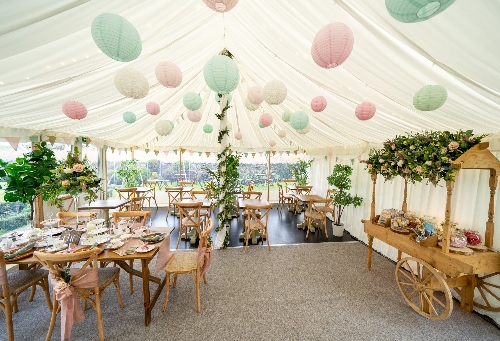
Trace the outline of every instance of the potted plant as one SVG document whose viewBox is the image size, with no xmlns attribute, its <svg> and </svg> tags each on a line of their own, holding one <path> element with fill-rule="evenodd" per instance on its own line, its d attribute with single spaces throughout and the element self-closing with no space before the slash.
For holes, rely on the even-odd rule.
<svg viewBox="0 0 500 341">
<path fill-rule="evenodd" d="M 122 181 L 123 187 L 127 188 L 132 187 L 136 187 L 138 182 L 137 179 L 140 175 L 140 171 L 139 166 L 136 159 L 132 159 L 130 160 L 120 161 L 120 166 L 116 173 L 116 174 Z"/>
<path fill-rule="evenodd" d="M 327 177 L 328 184 L 332 187 L 335 192 L 331 197 L 332 197 L 335 208 L 333 215 L 334 234 L 340 237 L 343 233 L 343 224 L 341 224 L 341 217 L 346 207 L 352 205 L 356 207 L 360 206 L 363 200 L 362 198 L 356 195 L 352 196 L 349 192 L 352 186 L 350 177 L 352 173 L 352 166 L 336 164 L 334 167 L 332 174 Z M 338 229 L 336 234 L 336 225 Z M 342 231 L 340 231 L 340 227 L 342 227 Z"/>
<path fill-rule="evenodd" d="M 300 160 L 295 163 L 296 164 L 291 164 L 290 167 L 292 174 L 293 178 L 297 181 L 297 185 L 302 186 L 303 186 L 307 185 L 308 181 L 308 170 L 311 166 L 314 160 L 315 159 L 312 159 L 308 161 Z"/>
<path fill-rule="evenodd" d="M 45 201 L 49 198 L 49 194 L 44 190 L 43 185 L 54 182 L 55 176 L 53 171 L 57 166 L 57 161 L 52 150 L 46 147 L 46 141 L 35 145 L 32 151 L 23 155 L 23 157 L 17 158 L 15 162 L 3 164 L 4 169 L 0 173 L 6 175 L 7 183 L 5 190 L 4 200 L 8 202 L 21 202 L 30 204 L 30 213 L 29 220 L 33 221 L 34 209 L 34 202 L 36 197 L 41 195 Z"/>
</svg>

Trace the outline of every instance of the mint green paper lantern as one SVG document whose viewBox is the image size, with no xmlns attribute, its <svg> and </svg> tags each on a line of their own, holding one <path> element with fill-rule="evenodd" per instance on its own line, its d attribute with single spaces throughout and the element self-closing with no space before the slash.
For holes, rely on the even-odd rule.
<svg viewBox="0 0 500 341">
<path fill-rule="evenodd" d="M 224 94 L 229 93 L 236 89 L 240 78 L 239 71 L 235 62 L 229 57 L 222 55 L 216 55 L 208 60 L 204 67 L 204 77 L 206 82 L 210 89 L 211 89 L 217 93 Z"/>
<path fill-rule="evenodd" d="M 218 93 L 215 93 L 215 98 L 217 102 L 217 103 L 221 104 L 220 103 L 221 98 L 220 98 Z M 232 99 L 232 95 L 230 92 L 227 96 L 227 103 L 230 103 Z"/>
<path fill-rule="evenodd" d="M 285 122 L 290 122 L 290 117 L 291 119 L 292 113 L 290 112 L 284 112 L 282 115 L 282 120 Z"/>
<path fill-rule="evenodd" d="M 208 134 L 211 133 L 212 133 L 213 129 L 212 125 L 208 124 L 205 124 L 203 127 L 203 131 Z"/>
<path fill-rule="evenodd" d="M 420 89 L 415 95 L 413 99 L 413 104 L 416 109 L 423 111 L 431 111 L 435 110 L 439 108 L 446 102 L 447 98 L 447 90 L 443 86 L 437 85 L 427 85 Z"/>
<path fill-rule="evenodd" d="M 455 2 L 455 0 L 441 0 L 437 1 L 427 0 L 385 0 L 385 4 L 389 14 L 395 19 L 404 23 L 411 23 L 425 21 L 441 13 Z"/>
<path fill-rule="evenodd" d="M 292 127 L 296 130 L 300 130 L 304 129 L 308 126 L 309 122 L 309 118 L 308 114 L 303 111 L 298 111 L 294 113 L 293 113 L 290 118 L 290 123 Z"/>
<path fill-rule="evenodd" d="M 136 59 L 141 54 L 142 48 L 142 42 L 139 34 L 135 27 L 126 19 L 119 15 L 111 13 L 102 13 L 92 20 L 91 33 L 94 40 L 99 49 L 109 57 L 115 60 L 123 62 L 128 62 Z"/>
<path fill-rule="evenodd" d="M 172 126 L 172 130 L 174 127 L 174 122 L 170 120 L 165 120 Z"/>
<path fill-rule="evenodd" d="M 132 112 L 131 112 L 128 111 L 123 114 L 123 120 L 128 123 L 131 124 L 135 122 L 136 120 L 136 115 Z"/>
<path fill-rule="evenodd" d="M 199 109 L 202 105 L 202 100 L 199 94 L 194 92 L 189 92 L 184 95 L 183 99 L 183 103 L 186 108 L 192 111 L 195 111 Z"/>
</svg>

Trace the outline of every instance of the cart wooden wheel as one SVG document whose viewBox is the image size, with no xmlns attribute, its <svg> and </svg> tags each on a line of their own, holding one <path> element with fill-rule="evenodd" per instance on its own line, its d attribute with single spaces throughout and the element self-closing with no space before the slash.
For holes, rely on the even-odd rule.
<svg viewBox="0 0 500 341">
<path fill-rule="evenodd" d="M 480 275 L 476 275 L 476 289 L 480 292 L 480 297 L 476 297 L 474 300 L 474 306 L 475 306 L 488 311 L 500 312 L 500 285 L 494 283 L 500 283 L 500 272 L 495 272 L 487 274 Z"/>
<path fill-rule="evenodd" d="M 432 320 L 443 320 L 450 316 L 453 308 L 452 296 L 449 288 L 441 274 L 436 271 L 431 265 L 419 259 L 411 257 L 401 259 L 397 264 L 395 273 L 398 286 L 405 300 L 416 312 L 425 317 Z M 416 267 L 416 273 L 410 266 L 410 262 L 415 263 Z"/>
</svg>

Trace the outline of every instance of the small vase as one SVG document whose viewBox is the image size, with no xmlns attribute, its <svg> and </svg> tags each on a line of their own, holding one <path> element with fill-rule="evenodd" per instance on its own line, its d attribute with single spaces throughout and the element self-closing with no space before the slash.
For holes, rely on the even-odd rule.
<svg viewBox="0 0 500 341">
<path fill-rule="evenodd" d="M 77 204 L 79 199 L 79 195 L 73 195 L 73 200 L 74 206 L 76 217 L 76 228 L 78 228 L 78 211 Z"/>
</svg>

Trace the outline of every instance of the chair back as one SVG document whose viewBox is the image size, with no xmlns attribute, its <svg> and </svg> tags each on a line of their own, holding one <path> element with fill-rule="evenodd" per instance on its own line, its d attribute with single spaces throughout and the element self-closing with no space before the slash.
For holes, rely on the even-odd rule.
<svg viewBox="0 0 500 341">
<path fill-rule="evenodd" d="M 179 202 L 175 205 L 179 208 L 179 215 L 180 221 L 183 226 L 195 227 L 200 235 L 202 230 L 201 210 L 202 202 Z M 181 229 L 182 231 L 182 226 Z"/>
<path fill-rule="evenodd" d="M 182 187 L 194 187 L 194 181 L 179 181 L 179 186 Z"/>
<path fill-rule="evenodd" d="M 66 225 L 76 224 L 76 212 L 67 212 L 61 211 L 63 212 L 57 212 L 56 215 L 60 220 L 58 223 L 59 226 Z M 80 221 L 81 218 L 85 218 L 89 220 L 96 219 L 97 217 L 97 213 L 95 212 L 88 212 L 82 211 L 84 212 L 78 212 L 78 217 Z"/>
<path fill-rule="evenodd" d="M 211 199 L 211 196 L 210 191 L 206 190 L 191 190 L 191 197 L 194 199 Z"/>
<path fill-rule="evenodd" d="M 165 190 L 167 193 L 168 194 L 169 206 L 176 202 L 180 201 L 181 193 L 181 192 L 183 188 L 181 187 L 169 187 L 165 188 Z"/>
<path fill-rule="evenodd" d="M 296 186 L 296 194 L 301 195 L 309 195 L 311 191 L 313 186 Z"/>
<path fill-rule="evenodd" d="M 288 191 L 290 186 L 295 186 L 297 184 L 297 180 L 291 179 L 285 179 L 287 180 L 283 180 L 283 181 L 285 185 L 285 187 L 287 190 Z"/>
<path fill-rule="evenodd" d="M 336 192 L 334 189 L 328 189 L 326 194 L 326 198 L 330 198 L 337 193 Z"/>
<path fill-rule="evenodd" d="M 284 193 L 283 186 L 279 183 L 277 183 L 278 186 L 279 198 L 282 198 Z"/>
<path fill-rule="evenodd" d="M 206 247 L 208 238 L 210 235 L 213 229 L 213 221 L 211 217 L 210 219 L 208 219 L 205 229 L 200 233 L 200 239 L 199 243 L 198 248 Z"/>
<path fill-rule="evenodd" d="M 249 192 L 253 191 L 254 185 L 253 181 L 250 181 L 248 184 L 247 188 L 247 192 Z"/>
<path fill-rule="evenodd" d="M 63 201 L 63 207 L 60 207 L 60 212 L 69 212 L 71 209 L 74 202 L 74 199 L 72 195 L 68 194 L 64 194 L 58 197 Z"/>
<path fill-rule="evenodd" d="M 243 199 L 259 199 L 260 201 L 262 194 L 262 192 L 256 191 L 245 191 L 247 192 L 242 192 L 242 195 Z"/>
<path fill-rule="evenodd" d="M 324 198 L 326 199 L 312 201 L 311 204 L 310 209 L 315 211 L 317 212 L 324 218 L 328 212 L 332 212 L 330 210 L 330 205 L 333 199 L 329 198 Z"/>
<path fill-rule="evenodd" d="M 116 227 L 119 221 L 123 219 L 130 220 L 134 220 L 145 225 L 150 216 L 150 212 L 148 211 L 116 211 L 112 213 L 115 226 Z"/>
<path fill-rule="evenodd" d="M 130 205 L 130 210 L 133 211 L 142 211 L 143 209 L 145 197 L 145 195 L 141 196 L 137 196 L 130 199 L 131 200 Z"/>
<path fill-rule="evenodd" d="M 135 187 L 131 187 L 129 188 L 115 188 L 119 196 L 119 199 L 130 199 L 136 196 L 136 192 L 137 188 Z"/>
<path fill-rule="evenodd" d="M 0 249 L 0 287 L 3 289 L 0 293 L 0 306 L 4 313 L 6 317 L 7 337 L 7 341 L 14 341 L 14 336 L 12 316 L 13 307 L 10 298 L 10 294 L 7 274 L 6 265 L 4 257 L 4 252 Z"/>
<path fill-rule="evenodd" d="M 245 224 L 247 224 L 248 228 L 252 230 L 263 230 L 267 229 L 268 221 L 268 216 L 270 211 L 272 207 L 272 204 L 262 205 L 252 205 L 248 204 L 244 206 L 247 216 Z"/>
</svg>

